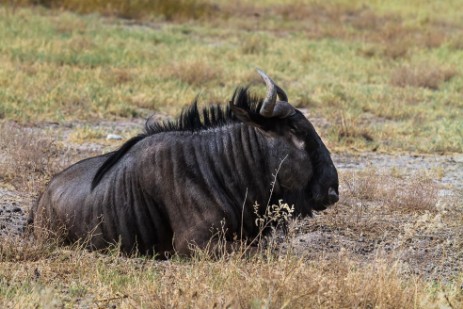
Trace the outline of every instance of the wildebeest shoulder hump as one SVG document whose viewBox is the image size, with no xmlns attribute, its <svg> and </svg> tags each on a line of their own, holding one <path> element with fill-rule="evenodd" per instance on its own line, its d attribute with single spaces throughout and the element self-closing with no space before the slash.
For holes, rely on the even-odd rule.
<svg viewBox="0 0 463 309">
<path fill-rule="evenodd" d="M 107 172 L 137 143 L 148 136 L 164 132 L 183 131 L 189 131 L 194 132 L 222 126 L 230 123 L 239 121 L 232 112 L 229 106 L 223 107 L 219 105 L 212 105 L 199 111 L 196 98 L 191 105 L 182 110 L 181 114 L 177 119 L 164 121 L 152 122 L 147 121 L 145 125 L 145 132 L 132 138 L 125 143 L 117 150 L 112 153 L 100 167 L 97 171 L 92 182 L 92 190 L 97 186 Z M 262 104 L 262 100 L 249 94 L 247 87 L 240 87 L 235 90 L 232 101 L 235 106 L 257 113 Z"/>
</svg>

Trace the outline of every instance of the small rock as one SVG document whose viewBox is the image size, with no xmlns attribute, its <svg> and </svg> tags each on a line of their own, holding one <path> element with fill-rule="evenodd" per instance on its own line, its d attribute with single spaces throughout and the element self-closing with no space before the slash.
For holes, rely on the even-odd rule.
<svg viewBox="0 0 463 309">
<path fill-rule="evenodd" d="M 115 134 L 108 134 L 106 138 L 108 140 L 121 140 L 122 138 L 122 136 Z"/>
<path fill-rule="evenodd" d="M 33 279 L 36 280 L 38 280 L 40 278 L 41 274 L 39 270 L 37 269 L 39 268 L 35 268 L 34 271 Z"/>
</svg>

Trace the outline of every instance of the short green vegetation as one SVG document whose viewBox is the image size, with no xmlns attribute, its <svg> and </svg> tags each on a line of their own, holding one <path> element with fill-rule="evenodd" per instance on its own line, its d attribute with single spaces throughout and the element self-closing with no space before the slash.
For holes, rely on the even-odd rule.
<svg viewBox="0 0 463 309">
<path fill-rule="evenodd" d="M 227 102 L 236 86 L 249 84 L 260 85 L 253 68 L 260 67 L 266 71 L 289 92 L 291 102 L 305 109 L 332 150 L 364 150 L 442 153 L 463 152 L 463 77 L 461 69 L 463 62 L 463 13 L 456 9 L 458 1 L 413 1 L 404 3 L 400 1 L 337 1 L 328 3 L 313 1 L 289 1 L 281 5 L 276 1 L 242 2 L 238 5 L 223 3 L 194 2 L 206 12 L 199 15 L 169 15 L 159 6 L 128 19 L 118 19 L 119 11 L 128 10 L 124 1 L 115 1 L 111 11 L 98 1 L 63 1 L 61 7 L 80 12 L 98 12 L 88 15 L 80 15 L 67 11 L 50 10 L 39 6 L 23 8 L 6 5 L 0 6 L 0 118 L 24 122 L 91 120 L 143 117 L 159 111 L 174 115 L 197 96 L 204 105 L 210 102 Z M 130 10 L 148 6 L 149 1 L 135 1 Z M 43 1 L 47 6 L 56 8 L 58 1 Z M 173 5 L 185 6 L 188 1 L 172 1 Z M 253 87 L 259 92 L 264 87 Z"/>
</svg>

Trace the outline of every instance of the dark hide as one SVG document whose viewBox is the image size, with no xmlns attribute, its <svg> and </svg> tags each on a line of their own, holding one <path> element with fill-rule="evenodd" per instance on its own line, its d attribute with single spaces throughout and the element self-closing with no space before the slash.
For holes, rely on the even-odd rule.
<svg viewBox="0 0 463 309">
<path fill-rule="evenodd" d="M 338 200 L 338 176 L 327 149 L 309 121 L 297 110 L 284 118 L 263 117 L 259 113 L 263 100 L 251 97 L 245 89 L 237 89 L 228 107 L 213 106 L 200 112 L 194 102 L 176 121 L 147 124 L 145 133 L 131 139 L 115 152 L 83 160 L 54 176 L 32 211 L 30 219 L 35 236 L 39 238 L 60 237 L 66 244 L 84 240 L 90 249 L 104 249 L 119 242 L 124 253 L 158 254 L 162 258 L 167 253 L 177 252 L 183 255 L 189 255 L 191 243 L 204 248 L 223 221 L 227 241 L 231 241 L 235 237 L 251 240 L 258 234 L 253 206 L 257 202 L 260 206 L 259 213 L 263 215 L 270 199 L 270 205 L 281 199 L 295 206 L 295 215 L 310 216 L 313 210 L 322 210 Z M 272 195 L 270 191 L 276 170 L 280 165 Z"/>
</svg>

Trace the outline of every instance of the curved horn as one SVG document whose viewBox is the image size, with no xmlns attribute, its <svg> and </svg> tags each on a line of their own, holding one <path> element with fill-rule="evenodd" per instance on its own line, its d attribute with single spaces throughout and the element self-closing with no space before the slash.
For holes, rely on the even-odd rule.
<svg viewBox="0 0 463 309">
<path fill-rule="evenodd" d="M 256 69 L 257 71 L 264 81 L 267 87 L 267 94 L 260 110 L 260 114 L 265 117 L 269 118 L 273 116 L 273 111 L 276 103 L 277 93 L 276 86 L 274 82 L 264 72 L 259 69 Z"/>
<path fill-rule="evenodd" d="M 295 110 L 292 105 L 288 103 L 288 98 L 284 90 L 274 83 L 272 79 L 266 75 L 267 74 L 258 68 L 257 71 L 263 79 L 267 86 L 267 94 L 265 99 L 260 110 L 260 114 L 265 117 L 271 118 L 269 117 L 285 118 L 294 114 Z M 276 101 L 277 94 L 280 101 Z"/>
<path fill-rule="evenodd" d="M 295 110 L 293 106 L 289 103 L 285 101 L 278 101 L 274 109 L 273 113 L 273 117 L 284 118 L 291 116 L 295 114 Z"/>
<path fill-rule="evenodd" d="M 277 85 L 275 83 L 275 86 L 277 93 L 278 96 L 281 101 L 288 102 L 288 98 L 287 95 L 284 90 Z"/>
</svg>

